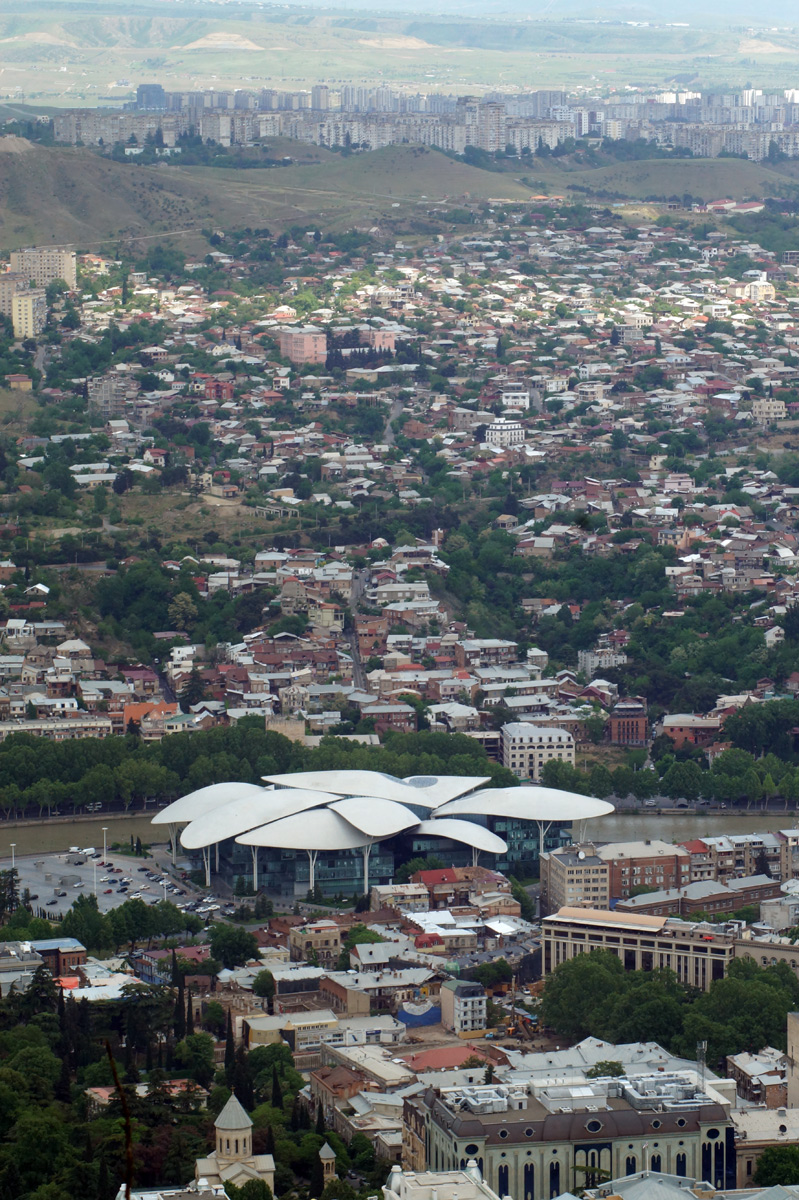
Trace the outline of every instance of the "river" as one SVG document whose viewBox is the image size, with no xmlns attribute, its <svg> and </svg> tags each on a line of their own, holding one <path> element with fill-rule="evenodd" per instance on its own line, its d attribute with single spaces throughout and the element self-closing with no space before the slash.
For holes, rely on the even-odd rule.
<svg viewBox="0 0 799 1200">
<path fill-rule="evenodd" d="M 709 813 L 681 812 L 658 814 L 654 812 L 620 812 L 585 822 L 585 838 L 604 842 L 655 839 L 676 843 L 704 836 L 720 836 L 726 834 L 765 832 L 796 828 L 799 824 L 799 818 L 794 811 L 745 812 L 731 811 Z M 579 829 L 575 826 L 575 839 L 579 836 Z"/>
<path fill-rule="evenodd" d="M 148 813 L 110 813 L 105 817 L 85 819 L 55 818 L 41 820 L 0 822 L 0 864 L 11 859 L 11 843 L 15 843 L 15 854 L 20 855 L 66 851 L 72 845 L 83 847 L 92 846 L 103 849 L 103 826 L 107 828 L 107 844 L 109 848 L 114 842 L 129 842 L 130 837 L 140 837 L 143 842 L 166 842 L 168 837 L 167 829 L 150 826 L 154 810 Z"/>
<path fill-rule="evenodd" d="M 726 834 L 770 831 L 799 827 L 799 817 L 793 811 L 747 812 L 730 811 L 709 813 L 680 812 L 659 814 L 651 811 L 630 811 L 617 813 L 585 822 L 585 838 L 605 842 L 653 839 L 658 838 L 668 842 L 680 842 L 693 838 Z M 15 854 L 20 855 L 66 851 L 70 845 L 103 847 L 103 825 L 107 828 L 107 844 L 129 842 L 131 835 L 147 843 L 166 843 L 168 836 L 166 827 L 152 827 L 151 822 L 152 813 L 131 813 L 110 813 L 105 817 L 73 819 L 65 817 L 31 821 L 0 822 L 0 864 L 11 858 L 10 844 L 15 842 Z M 574 838 L 580 837 L 580 829 L 575 825 Z"/>
</svg>

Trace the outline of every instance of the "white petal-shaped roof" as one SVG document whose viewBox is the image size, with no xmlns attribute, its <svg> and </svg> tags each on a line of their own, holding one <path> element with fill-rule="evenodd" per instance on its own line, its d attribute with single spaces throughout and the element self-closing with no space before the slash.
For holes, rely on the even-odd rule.
<svg viewBox="0 0 799 1200">
<path fill-rule="evenodd" d="M 549 822 L 582 820 L 605 815 L 616 810 L 609 802 L 595 798 L 554 788 L 530 786 L 484 789 L 472 795 L 457 799 L 437 809 L 437 816 L 456 816 L 473 814 L 502 816 L 508 818 Z"/>
<path fill-rule="evenodd" d="M 420 823 L 413 831 L 414 835 L 430 835 L 449 839 L 466 844 L 481 851 L 498 854 L 507 852 L 507 843 L 497 835 L 475 822 L 453 818 L 435 818 Z"/>
<path fill-rule="evenodd" d="M 408 804 L 418 803 L 418 793 L 403 781 L 387 774 L 368 770 L 333 769 L 264 776 L 264 781 L 279 786 L 332 792 L 340 796 L 380 797 Z"/>
<path fill-rule="evenodd" d="M 490 777 L 416 775 L 404 778 L 403 782 L 413 787 L 418 794 L 418 799 L 414 800 L 415 805 L 434 809 L 481 786 L 490 781 Z"/>
<path fill-rule="evenodd" d="M 269 822 L 324 805 L 337 799 L 333 794 L 300 789 L 273 790 L 264 788 L 259 790 L 257 795 L 246 796 L 223 805 L 191 822 L 180 834 L 181 844 L 187 849 L 198 849 L 238 835 Z"/>
<path fill-rule="evenodd" d="M 249 796 L 258 795 L 266 791 L 262 786 L 248 783 L 231 781 L 208 785 L 183 796 L 155 814 L 150 823 L 157 825 L 187 823 L 214 810 L 231 801 Z"/>
<path fill-rule="evenodd" d="M 339 814 L 328 807 L 313 811 L 312 818 L 304 813 L 298 813 L 251 830 L 235 838 L 239 844 L 261 846 L 280 849 L 311 850 L 340 850 L 360 848 L 368 844 L 373 838 L 354 827 Z"/>
<path fill-rule="evenodd" d="M 330 809 L 341 815 L 355 827 L 370 837 L 377 838 L 389 837 L 417 824 L 419 819 L 415 813 L 404 805 L 380 797 L 348 797 L 336 800 L 329 805 Z"/>
</svg>

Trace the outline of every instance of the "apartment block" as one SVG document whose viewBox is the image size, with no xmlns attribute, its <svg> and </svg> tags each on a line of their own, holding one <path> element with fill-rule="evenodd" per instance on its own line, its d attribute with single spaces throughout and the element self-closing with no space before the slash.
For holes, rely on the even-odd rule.
<svg viewBox="0 0 799 1200">
<path fill-rule="evenodd" d="M 542 913 L 557 912 L 561 907 L 585 904 L 595 908 L 608 908 L 610 901 L 608 864 L 594 852 L 593 845 L 581 847 L 568 847 L 540 854 L 540 900 Z"/>
<path fill-rule="evenodd" d="M 474 1033 L 485 1030 L 487 1022 L 487 998 L 484 987 L 478 983 L 451 979 L 442 983 L 440 992 L 441 1020 L 443 1027 L 461 1036 L 469 1037 Z"/>
<path fill-rule="evenodd" d="M 47 309 L 46 294 L 43 288 L 35 288 L 25 291 L 15 292 L 12 296 L 11 313 L 13 325 L 14 337 L 18 339 L 35 338 L 44 328 L 47 318 Z"/>
<path fill-rule="evenodd" d="M 538 726 L 525 722 L 512 722 L 503 726 L 501 732 L 502 765 L 510 769 L 519 779 L 528 779 L 537 782 L 546 763 L 550 761 L 564 761 L 573 766 L 575 761 L 575 743 L 572 735 L 563 730 Z"/>
<path fill-rule="evenodd" d="M 19 274 L 32 281 L 36 287 L 43 287 L 55 280 L 61 279 L 73 290 L 77 284 L 76 251 L 55 247 L 38 248 L 34 247 L 10 252 L 10 272 Z"/>
<path fill-rule="evenodd" d="M 279 349 L 281 356 L 297 363 L 325 364 L 327 356 L 327 339 L 325 334 L 317 331 L 306 331 L 284 330 L 279 333 Z"/>
<path fill-rule="evenodd" d="M 0 275 L 0 313 L 12 317 L 12 304 L 13 296 L 18 292 L 29 289 L 29 279 L 23 274 L 18 272 L 7 272 Z"/>
</svg>

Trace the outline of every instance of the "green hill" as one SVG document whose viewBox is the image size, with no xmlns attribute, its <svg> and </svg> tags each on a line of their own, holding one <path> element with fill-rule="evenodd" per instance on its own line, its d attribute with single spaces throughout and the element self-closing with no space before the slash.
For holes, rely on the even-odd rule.
<svg viewBox="0 0 799 1200">
<path fill-rule="evenodd" d="M 70 242 L 89 249 L 120 238 L 145 239 L 167 234 L 181 238 L 187 249 L 206 245 L 198 230 L 211 224 L 234 227 L 271 225 L 278 229 L 296 223 L 317 220 L 328 229 L 346 229 L 358 224 L 388 221 L 406 222 L 442 200 L 451 208 L 470 198 L 526 199 L 530 191 L 513 179 L 471 167 L 424 148 L 396 146 L 370 154 L 345 157 L 311 148 L 310 164 L 283 168 L 240 170 L 140 165 L 114 162 L 81 148 L 44 148 L 14 137 L 0 138 L 0 242 L 6 249 L 36 241 Z"/>
<path fill-rule="evenodd" d="M 713 159 L 661 159 L 621 163 L 592 170 L 563 173 L 560 186 L 578 185 L 597 195 L 604 193 L 614 197 L 641 200 L 651 197 L 683 196 L 686 192 L 705 201 L 727 197 L 739 200 L 776 195 L 795 184 L 788 173 L 783 174 L 767 165 L 734 158 Z"/>
</svg>

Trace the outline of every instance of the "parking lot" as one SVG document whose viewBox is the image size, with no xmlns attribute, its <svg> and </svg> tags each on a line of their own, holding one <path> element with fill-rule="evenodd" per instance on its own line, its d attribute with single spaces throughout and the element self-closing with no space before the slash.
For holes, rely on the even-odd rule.
<svg viewBox="0 0 799 1200">
<path fill-rule="evenodd" d="M 190 906 L 190 911 L 196 911 L 197 895 L 196 889 L 161 871 L 153 860 L 148 860 L 146 866 L 140 859 L 108 853 L 104 860 L 101 849 L 85 847 L 82 851 L 36 855 L 16 856 L 14 864 L 18 872 L 20 894 L 26 887 L 30 890 L 32 908 L 42 907 L 50 915 L 66 913 L 79 894 L 96 893 L 100 912 L 108 912 L 126 900 L 136 897 L 151 905 L 165 899 L 175 904 Z M 0 869 L 11 868 L 11 859 L 0 860 Z M 199 907 L 205 909 L 207 905 L 200 903 Z"/>
</svg>

